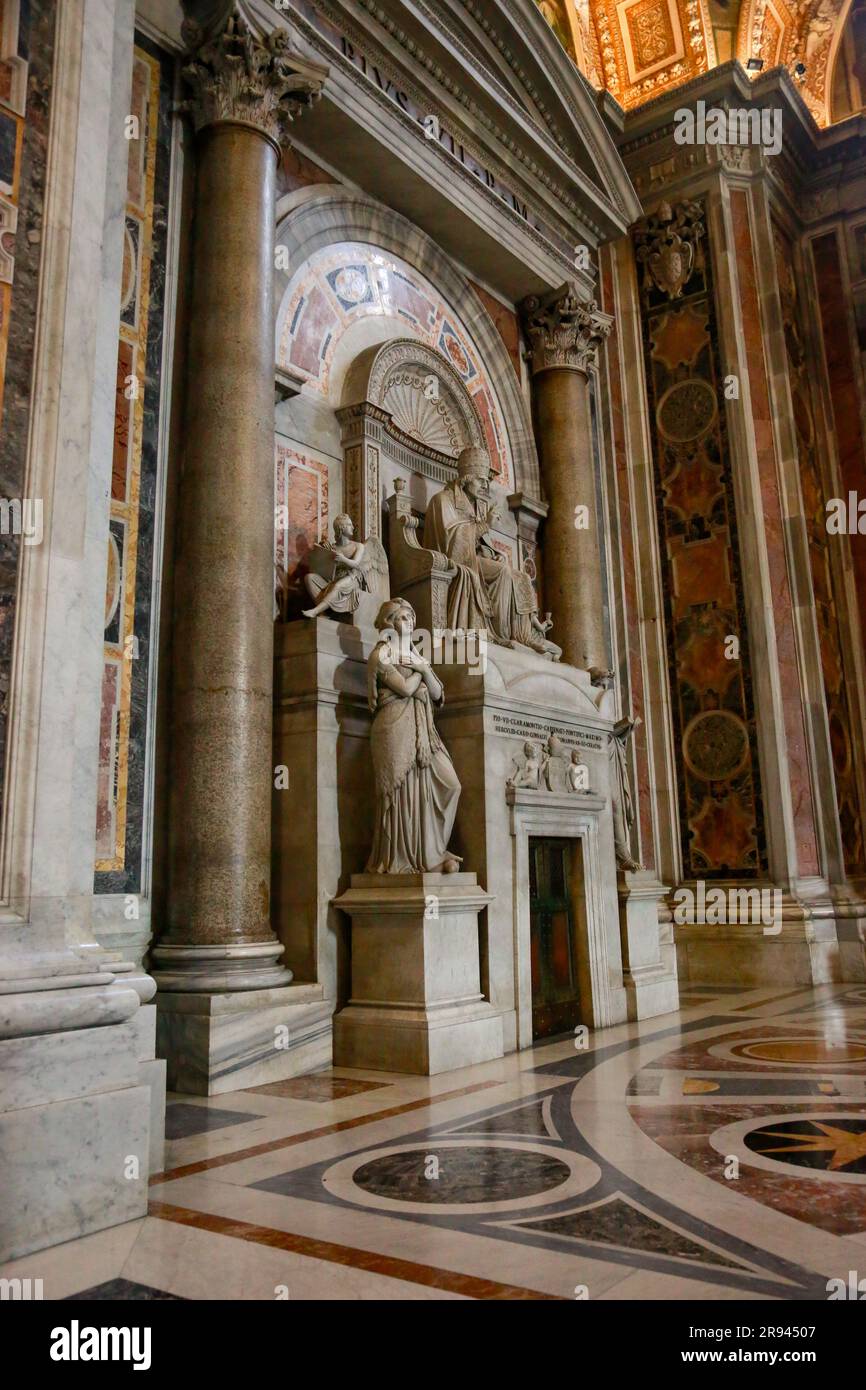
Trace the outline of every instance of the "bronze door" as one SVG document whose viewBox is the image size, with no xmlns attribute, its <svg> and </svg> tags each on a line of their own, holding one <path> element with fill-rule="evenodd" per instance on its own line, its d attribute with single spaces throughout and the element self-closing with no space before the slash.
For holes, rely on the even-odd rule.
<svg viewBox="0 0 866 1390">
<path fill-rule="evenodd" d="M 576 931 L 575 892 L 578 886 L 580 845 L 576 839 L 529 838 L 531 963 L 533 1038 L 540 1038 L 570 1031 L 581 1021 Z"/>
</svg>

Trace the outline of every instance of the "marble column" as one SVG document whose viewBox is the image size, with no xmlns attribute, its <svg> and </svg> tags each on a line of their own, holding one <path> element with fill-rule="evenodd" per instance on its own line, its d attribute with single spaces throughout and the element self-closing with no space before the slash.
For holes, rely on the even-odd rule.
<svg viewBox="0 0 866 1390">
<path fill-rule="evenodd" d="M 544 529 L 543 553 L 545 605 L 553 612 L 557 642 L 563 647 L 563 660 L 580 669 L 609 669 L 604 627 L 600 534 L 601 520 L 598 514 L 591 417 L 589 374 L 599 347 L 614 322 L 593 303 L 580 302 L 575 286 L 566 284 L 545 296 L 526 299 L 523 308 L 534 386 L 537 437 L 544 484 L 551 510 Z"/>
<path fill-rule="evenodd" d="M 270 927 L 274 503 L 274 235 L 275 179 L 283 127 L 318 92 L 323 74 L 293 54 L 285 31 L 263 34 L 237 3 L 216 33 L 205 34 L 189 21 L 183 31 L 193 53 L 183 72 L 192 96 L 187 105 L 197 130 L 193 279 L 187 376 L 187 408 L 177 528 L 173 663 L 172 770 L 168 930 L 153 954 L 160 991 L 253 990 L 288 984 L 292 974 L 278 963 L 284 949 Z"/>
</svg>

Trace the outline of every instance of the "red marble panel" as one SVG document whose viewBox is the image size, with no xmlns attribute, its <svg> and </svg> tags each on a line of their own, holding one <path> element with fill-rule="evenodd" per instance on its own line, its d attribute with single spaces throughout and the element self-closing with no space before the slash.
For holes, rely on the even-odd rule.
<svg viewBox="0 0 866 1390">
<path fill-rule="evenodd" d="M 844 284 L 837 234 L 833 231 L 814 239 L 811 243 L 818 288 L 819 310 L 830 389 L 840 472 L 844 489 L 857 492 L 861 497 L 866 493 L 866 464 L 857 378 L 850 340 L 850 322 L 853 306 Z M 866 645 L 866 536 L 857 534 L 849 538 L 859 605 L 861 631 Z"/>
<path fill-rule="evenodd" d="M 520 380 L 520 357 L 521 347 L 519 323 L 516 313 L 502 304 L 478 284 L 470 280 L 472 286 L 494 323 L 509 353 L 516 373 Z"/>
<path fill-rule="evenodd" d="M 117 739 L 117 718 L 120 695 L 120 667 L 115 661 L 105 661 L 103 672 L 100 717 L 96 839 L 96 856 L 109 856 L 114 852 L 115 773 Z"/>
<path fill-rule="evenodd" d="M 132 410 L 132 401 L 126 397 L 126 380 L 134 371 L 135 347 L 125 340 L 120 339 L 118 349 L 111 492 L 112 500 L 124 502 L 127 496 L 129 451 Z"/>
<path fill-rule="evenodd" d="M 290 363 L 313 376 L 317 376 L 320 372 L 322 346 L 329 333 L 333 333 L 338 325 L 338 319 L 320 287 L 314 284 L 310 288 L 307 298 L 301 309 L 292 342 Z"/>
</svg>

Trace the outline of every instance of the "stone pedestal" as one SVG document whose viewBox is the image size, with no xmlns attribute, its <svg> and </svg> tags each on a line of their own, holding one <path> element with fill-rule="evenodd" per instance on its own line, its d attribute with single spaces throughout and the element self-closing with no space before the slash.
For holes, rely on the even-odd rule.
<svg viewBox="0 0 866 1390">
<path fill-rule="evenodd" d="M 620 872 L 618 876 L 618 890 L 623 961 L 623 974 L 629 1020 L 636 1020 L 675 1011 L 679 1009 L 679 993 L 675 958 L 672 952 L 665 950 L 660 927 L 660 909 L 665 920 L 669 915 L 664 899 L 667 890 L 650 871 L 640 870 L 633 872 Z"/>
<path fill-rule="evenodd" d="M 485 1000 L 481 990 L 478 915 L 492 900 L 478 885 L 475 873 L 388 875 L 352 874 L 350 889 L 334 902 L 352 918 L 352 986 L 350 1003 L 334 1020 L 335 1062 L 342 1066 L 432 1075 L 503 1056 L 502 1016 Z"/>
</svg>

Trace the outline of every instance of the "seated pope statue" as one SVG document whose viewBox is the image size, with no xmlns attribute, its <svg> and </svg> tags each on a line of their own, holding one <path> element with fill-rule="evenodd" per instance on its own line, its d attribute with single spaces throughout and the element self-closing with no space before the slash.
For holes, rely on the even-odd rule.
<svg viewBox="0 0 866 1390">
<path fill-rule="evenodd" d="M 457 460 L 458 476 L 432 497 L 426 513 L 423 540 L 424 547 L 443 553 L 458 570 L 449 587 L 447 621 L 450 630 L 486 630 L 491 641 L 507 647 L 519 643 L 556 660 L 561 650 L 546 639 L 546 626 L 538 621 L 536 599 L 531 580 L 522 570 L 515 570 L 494 547 L 488 529 L 498 509 L 489 496 L 490 458 L 483 448 L 472 446 L 463 449 Z"/>
</svg>

